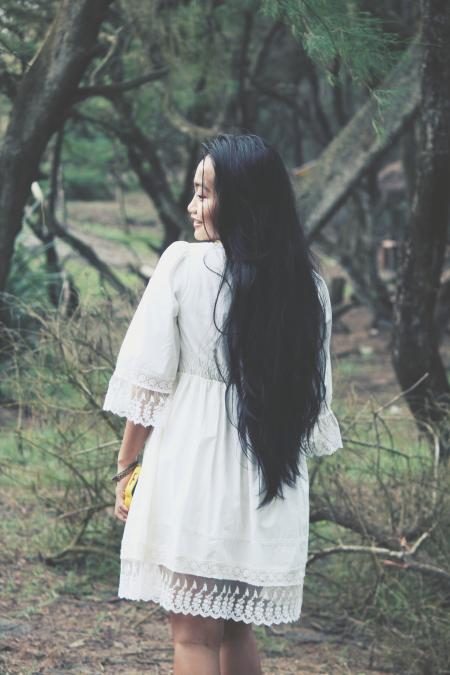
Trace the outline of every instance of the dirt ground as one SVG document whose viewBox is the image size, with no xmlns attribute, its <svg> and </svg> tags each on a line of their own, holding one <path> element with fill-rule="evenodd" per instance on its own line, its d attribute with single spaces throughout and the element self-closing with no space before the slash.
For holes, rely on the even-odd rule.
<svg viewBox="0 0 450 675">
<path fill-rule="evenodd" d="M 0 540 L 2 544 L 0 559 L 0 675 L 57 675 L 66 672 L 88 675 L 125 673 L 129 675 L 147 674 L 166 675 L 173 673 L 173 652 L 168 613 L 156 603 L 121 599 L 117 597 L 118 575 L 99 572 L 93 575 L 69 562 L 49 565 L 43 558 L 39 536 L 42 521 L 50 529 L 53 522 L 42 513 L 43 505 L 28 495 L 25 499 L 3 479 L 0 494 Z M 297 623 L 254 627 L 264 675 L 379 675 L 388 671 L 370 666 L 382 662 L 383 655 L 369 644 L 333 631 L 333 620 L 328 620 L 328 625 L 314 616 L 304 599 L 302 614 Z"/>
<path fill-rule="evenodd" d="M 81 674 L 114 673 L 167 675 L 172 673 L 172 646 L 167 612 L 154 603 L 136 602 L 120 599 L 116 595 L 117 579 L 112 578 L 86 588 L 84 584 L 68 583 L 68 571 L 48 566 L 34 556 L 23 556 L 19 549 L 7 551 L 3 548 L 0 576 L 0 673 L 28 675 L 35 674 L 56 675 L 65 672 Z M 298 623 L 255 628 L 265 675 L 309 675 L 315 673 L 333 675 L 379 673 L 383 671 L 369 669 L 370 653 L 369 645 L 362 645 L 323 630 L 305 610 Z M 1 518 L 7 517 L 9 509 L 21 508 L 14 498 L 3 491 L 0 498 Z"/>
<path fill-rule="evenodd" d="M 46 564 L 34 550 L 30 552 L 26 544 L 31 528 L 35 528 L 33 506 L 21 502 L 20 495 L 4 481 L 0 493 L 0 527 L 2 546 L 0 559 L 0 674 L 35 674 L 56 675 L 63 672 L 79 673 L 84 675 L 102 673 L 152 674 L 161 675 L 172 673 L 172 647 L 167 613 L 156 604 L 117 599 L 118 579 L 114 577 L 91 583 L 78 583 L 66 568 Z M 372 653 L 370 645 L 342 637 L 319 623 L 304 604 L 300 622 L 255 629 L 265 675 L 311 675 L 315 673 L 331 675 L 361 675 L 388 672 L 375 669 L 371 664 L 380 663 L 379 654 Z M 389 356 L 389 328 L 373 331 L 366 308 L 354 308 L 334 325 L 332 344 L 334 371 L 334 391 L 336 396 L 350 395 L 358 400 L 372 399 L 380 406 L 399 393 Z M 121 267 L 130 262 L 136 263 L 136 255 L 79 227 L 80 222 L 70 218 L 74 231 L 111 264 Z M 104 205 L 94 215 L 95 222 L 110 221 L 111 215 L 104 212 Z M 12 512 L 20 523 L 11 542 L 10 532 Z M 446 361 L 450 362 L 450 349 L 447 343 L 442 354 Z M 348 351 L 352 352 L 352 368 L 345 368 Z M 395 404 L 395 410 L 407 411 L 400 399 Z M 343 272 L 336 268 L 328 270 L 333 274 Z M 61 244 L 61 253 L 67 255 L 68 250 Z M 95 205 L 85 207 L 91 213 Z"/>
</svg>

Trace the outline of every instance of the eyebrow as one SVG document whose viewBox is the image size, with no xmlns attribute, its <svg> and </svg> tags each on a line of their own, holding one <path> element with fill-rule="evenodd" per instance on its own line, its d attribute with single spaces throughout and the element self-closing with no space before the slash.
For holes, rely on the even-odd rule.
<svg viewBox="0 0 450 675">
<path fill-rule="evenodd" d="M 201 183 L 197 182 L 194 182 L 194 186 L 197 187 L 201 187 Z M 210 190 L 204 183 L 203 188 L 203 189 L 209 192 Z"/>
</svg>

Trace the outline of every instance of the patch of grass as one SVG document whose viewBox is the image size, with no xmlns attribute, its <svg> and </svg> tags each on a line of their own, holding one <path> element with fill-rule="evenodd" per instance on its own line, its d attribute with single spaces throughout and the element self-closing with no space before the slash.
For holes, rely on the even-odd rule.
<svg viewBox="0 0 450 675">
<path fill-rule="evenodd" d="M 105 242 L 112 242 L 117 245 L 119 252 L 121 245 L 127 251 L 132 253 L 133 265 L 145 264 L 153 267 L 157 265 L 158 257 L 152 250 L 150 244 L 157 247 L 161 246 L 161 237 L 156 234 L 150 233 L 141 228 L 137 229 L 131 228 L 129 234 L 117 227 L 107 226 L 97 223 L 82 223 L 77 227 L 105 240 Z M 64 264 L 73 277 L 80 294 L 83 306 L 90 307 L 104 295 L 103 286 L 110 292 L 117 293 L 108 280 L 102 280 L 99 272 L 94 268 L 88 265 L 82 258 L 75 254 L 71 254 L 66 260 Z M 143 289 L 144 282 L 132 272 L 128 271 L 126 267 L 122 267 L 109 263 L 107 252 L 102 255 L 101 244 L 93 246 L 100 258 L 110 265 L 115 274 L 124 285 L 137 293 Z"/>
<path fill-rule="evenodd" d="M 255 625 L 253 628 L 257 640 L 261 643 L 265 653 L 269 656 L 276 656 L 285 655 L 289 650 L 289 641 L 280 636 L 270 635 L 266 630 L 264 626 Z"/>
<path fill-rule="evenodd" d="M 78 224 L 79 228 L 104 239 L 116 243 L 135 248 L 142 245 L 142 251 L 152 253 L 149 245 L 159 246 L 161 242 L 161 236 L 157 233 L 151 232 L 149 228 L 130 226 L 128 233 L 124 228 L 115 227 L 110 225 L 106 226 L 100 223 L 84 221 Z"/>
</svg>

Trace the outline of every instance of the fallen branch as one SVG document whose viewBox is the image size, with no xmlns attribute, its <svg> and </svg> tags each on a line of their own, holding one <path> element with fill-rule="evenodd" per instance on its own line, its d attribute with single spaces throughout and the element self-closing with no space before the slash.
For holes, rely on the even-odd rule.
<svg viewBox="0 0 450 675">
<path fill-rule="evenodd" d="M 418 562 L 414 560 L 409 560 L 410 557 L 416 554 L 420 546 L 430 535 L 431 530 L 421 534 L 414 544 L 410 546 L 406 544 L 405 538 L 402 538 L 404 548 L 401 550 L 392 550 L 388 548 L 373 546 L 351 545 L 340 545 L 314 552 L 308 557 L 307 565 L 311 565 L 314 562 L 322 558 L 332 555 L 344 553 L 369 555 L 387 558 L 381 562 L 387 567 L 392 567 L 419 572 L 423 574 L 440 577 L 450 581 L 450 572 L 442 568 L 426 563 Z"/>
<path fill-rule="evenodd" d="M 131 290 L 123 284 L 111 268 L 105 262 L 101 260 L 93 249 L 79 238 L 69 232 L 67 226 L 64 226 L 55 218 L 51 224 L 47 223 L 48 228 L 51 233 L 64 241 L 81 256 L 88 261 L 90 265 L 97 269 L 101 276 L 109 280 L 113 287 L 121 293 L 126 295 L 133 299 L 133 294 Z M 31 215 L 39 206 L 39 202 L 36 202 L 27 212 L 24 217 L 24 222 L 28 224 L 36 236 L 38 236 L 35 226 L 31 219 Z"/>
</svg>

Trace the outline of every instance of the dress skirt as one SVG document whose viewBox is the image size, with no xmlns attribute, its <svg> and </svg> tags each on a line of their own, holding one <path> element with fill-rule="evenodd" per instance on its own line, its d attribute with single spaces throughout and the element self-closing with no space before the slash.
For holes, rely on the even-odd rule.
<svg viewBox="0 0 450 675">
<path fill-rule="evenodd" d="M 121 567 L 118 596 L 124 598 L 157 602 L 168 611 L 268 625 L 299 620 L 308 543 L 309 505 L 307 462 L 303 461 L 301 467 L 302 478 L 298 478 L 296 488 L 284 487 L 285 500 L 277 499 L 258 511 L 260 485 L 257 467 L 242 453 L 236 430 L 227 419 L 224 394 L 225 383 L 195 374 L 180 371 L 176 388 L 164 405 L 164 418 L 151 432 L 144 448 L 141 471 L 126 521 L 121 546 Z"/>
</svg>

